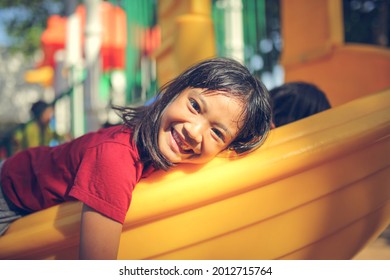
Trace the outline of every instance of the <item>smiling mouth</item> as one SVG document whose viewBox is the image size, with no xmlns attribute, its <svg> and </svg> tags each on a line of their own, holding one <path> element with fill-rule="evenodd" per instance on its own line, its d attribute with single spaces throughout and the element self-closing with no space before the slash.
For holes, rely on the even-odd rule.
<svg viewBox="0 0 390 280">
<path fill-rule="evenodd" d="M 180 150 L 181 153 L 186 154 L 191 154 L 194 152 L 191 146 L 187 144 L 187 143 L 183 141 L 179 134 L 172 128 L 171 133 L 173 138 L 177 145 Z"/>
</svg>

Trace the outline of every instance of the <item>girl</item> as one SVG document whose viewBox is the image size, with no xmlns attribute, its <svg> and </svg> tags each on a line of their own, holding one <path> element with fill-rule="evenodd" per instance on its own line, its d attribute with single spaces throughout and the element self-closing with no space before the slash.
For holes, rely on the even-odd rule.
<svg viewBox="0 0 390 280">
<path fill-rule="evenodd" d="M 244 154 L 257 148 L 264 140 L 270 128 L 271 118 L 271 109 L 267 90 L 246 68 L 234 60 L 222 58 L 215 58 L 200 63 L 188 69 L 167 85 L 159 93 L 155 102 L 150 105 L 137 108 L 116 108 L 122 113 L 124 125 L 102 129 L 56 147 L 39 147 L 23 151 L 6 160 L 1 169 L 0 218 L 0 230 L 5 231 L 10 222 L 26 214 L 46 208 L 65 201 L 78 200 L 83 203 L 81 218 L 80 259 L 116 259 L 122 227 L 132 196 L 133 189 L 140 179 L 147 176 L 155 169 L 167 170 L 178 163 L 189 163 L 200 164 L 208 162 L 222 151 L 231 150 L 239 154 Z"/>
</svg>

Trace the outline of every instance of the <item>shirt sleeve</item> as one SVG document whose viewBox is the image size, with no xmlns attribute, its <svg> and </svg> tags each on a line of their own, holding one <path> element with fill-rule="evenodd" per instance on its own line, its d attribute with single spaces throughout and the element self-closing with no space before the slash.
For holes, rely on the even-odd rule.
<svg viewBox="0 0 390 280">
<path fill-rule="evenodd" d="M 83 156 L 75 178 L 74 185 L 70 191 L 69 196 L 76 198 L 100 213 L 110 218 L 123 224 L 132 198 L 132 192 L 137 181 L 137 164 L 129 147 L 118 143 L 104 143 L 92 148 L 87 149 Z"/>
</svg>

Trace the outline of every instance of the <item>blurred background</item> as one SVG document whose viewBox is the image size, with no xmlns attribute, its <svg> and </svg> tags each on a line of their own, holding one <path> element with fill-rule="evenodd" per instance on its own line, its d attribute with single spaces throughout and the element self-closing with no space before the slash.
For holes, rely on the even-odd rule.
<svg viewBox="0 0 390 280">
<path fill-rule="evenodd" d="M 134 0 L 130 1 L 74 0 L 63 1 L 53 0 L 0 0 L 0 158 L 4 158 L 29 145 L 23 138 L 28 124 L 39 118 L 44 109 L 34 113 L 31 106 L 40 100 L 53 109 L 46 121 L 51 131 L 41 144 L 54 145 L 103 126 L 117 123 L 119 119 L 110 105 L 140 105 L 153 97 L 159 87 L 192 63 L 210 56 L 222 56 L 235 58 L 243 63 L 264 82 L 269 90 L 285 82 L 285 70 L 281 58 L 284 42 L 281 20 L 282 1 L 276 0 Z M 385 48 L 389 48 L 390 5 L 388 0 L 315 0 L 306 3 L 324 3 L 330 7 L 334 1 L 339 6 L 342 13 L 342 43 L 368 44 Z M 26 143 L 15 148 L 15 139 Z M 297 5 L 305 5 L 305 0 L 297 0 Z"/>
<path fill-rule="evenodd" d="M 117 124 L 121 120 L 112 109 L 111 105 L 138 106 L 152 100 L 159 87 L 199 60 L 215 56 L 231 57 L 240 61 L 270 89 L 289 81 L 301 80 L 316 84 L 327 93 L 333 107 L 359 97 L 390 87 L 390 0 L 114 0 L 110 1 L 96 0 L 0 0 L 0 161 L 24 148 L 40 145 L 56 145 L 102 127 Z M 388 228 L 376 242 L 355 258 L 359 259 L 390 259 L 389 234 Z"/>
</svg>

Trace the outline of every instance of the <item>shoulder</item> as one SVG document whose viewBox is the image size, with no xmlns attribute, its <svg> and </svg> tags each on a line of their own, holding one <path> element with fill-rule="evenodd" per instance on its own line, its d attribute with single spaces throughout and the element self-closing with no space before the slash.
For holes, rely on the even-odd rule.
<svg viewBox="0 0 390 280">
<path fill-rule="evenodd" d="M 103 128 L 95 132 L 87 134 L 79 139 L 75 145 L 84 146 L 84 149 L 87 154 L 94 155 L 94 157 L 99 158 L 125 159 L 132 159 L 132 161 L 138 161 L 139 157 L 138 150 L 132 140 L 132 132 L 127 128 L 123 126 L 114 126 L 116 127 Z"/>
<path fill-rule="evenodd" d="M 121 126 L 114 126 L 116 127 L 103 128 L 98 130 L 94 132 L 90 132 L 82 136 L 71 141 L 72 145 L 75 146 L 83 147 L 84 149 L 93 148 L 100 145 L 108 144 L 108 146 L 116 144 L 125 146 L 133 150 L 135 147 L 132 142 L 132 134 L 130 130 L 125 127 Z"/>
</svg>

